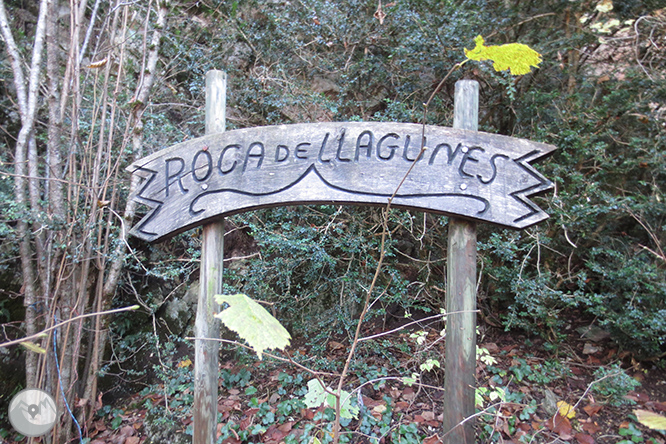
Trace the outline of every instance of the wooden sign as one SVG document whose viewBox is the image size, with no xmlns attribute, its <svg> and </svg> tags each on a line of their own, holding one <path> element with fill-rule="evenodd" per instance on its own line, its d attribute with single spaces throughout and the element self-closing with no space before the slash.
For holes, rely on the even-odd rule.
<svg viewBox="0 0 666 444">
<path fill-rule="evenodd" d="M 159 151 L 132 164 L 127 170 L 145 179 L 134 199 L 153 208 L 132 230 L 132 234 L 148 241 L 155 241 L 220 217 L 249 210 L 289 204 L 348 204 L 385 205 L 414 163 L 394 199 L 393 206 L 460 216 L 510 227 L 523 228 L 541 221 L 549 217 L 527 197 L 551 188 L 552 184 L 529 164 L 551 153 L 555 146 L 505 136 L 433 126 L 402 123 L 356 122 L 331 122 L 258 127 L 231 131 L 190 140 Z M 419 157 L 423 143 L 425 150 Z"/>
</svg>

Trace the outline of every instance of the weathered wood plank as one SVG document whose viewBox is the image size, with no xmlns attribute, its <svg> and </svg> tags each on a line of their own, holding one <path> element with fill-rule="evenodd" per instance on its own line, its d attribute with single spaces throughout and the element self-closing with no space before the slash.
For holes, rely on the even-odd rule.
<svg viewBox="0 0 666 444">
<path fill-rule="evenodd" d="M 224 219 L 203 226 L 200 272 L 200 284 L 195 323 L 195 337 L 219 339 L 220 331 L 220 321 L 213 316 L 221 310 L 213 296 L 223 292 Z M 212 444 L 216 442 L 219 342 L 197 339 L 195 343 L 193 423 L 193 444 Z M 206 133 L 224 131 L 225 121 L 226 86 L 226 73 L 219 71 L 209 71 L 206 75 Z"/>
<path fill-rule="evenodd" d="M 452 217 L 449 222 L 447 261 L 446 324 L 446 355 L 443 429 L 446 435 L 444 440 L 445 444 L 475 443 L 474 420 L 464 420 L 475 414 L 476 323 L 476 262 L 477 246 L 476 223 Z M 465 80 L 456 83 L 454 103 L 454 127 L 475 131 L 478 126 L 478 82 Z"/>
<path fill-rule="evenodd" d="M 552 152 L 553 146 L 510 137 L 427 125 L 425 132 L 425 153 L 418 157 L 421 146 L 422 126 L 417 124 L 373 122 L 330 122 L 325 123 L 285 125 L 237 130 L 195 139 L 162 150 L 131 165 L 128 170 L 145 178 L 139 192 L 134 198 L 154 209 L 135 226 L 131 233 L 148 241 L 154 241 L 226 215 L 254 209 L 287 204 L 310 204 L 319 203 L 385 205 L 416 158 L 416 165 L 393 201 L 395 207 L 412 208 L 459 216 L 516 228 L 529 226 L 549 217 L 527 197 L 553 187 L 551 183 L 528 164 Z"/>
</svg>

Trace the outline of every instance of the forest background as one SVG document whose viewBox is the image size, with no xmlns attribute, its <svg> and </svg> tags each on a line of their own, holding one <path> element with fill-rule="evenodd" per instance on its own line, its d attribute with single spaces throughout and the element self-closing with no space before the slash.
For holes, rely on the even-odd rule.
<svg viewBox="0 0 666 444">
<path fill-rule="evenodd" d="M 660 363 L 666 351 L 666 207 L 663 187 L 666 180 L 666 12 L 662 1 L 604 0 L 401 0 L 383 3 L 376 0 L 121 1 L 1 0 L 0 7 L 1 49 L 0 72 L 0 315 L 5 343 L 75 319 L 22 347 L 1 347 L 3 403 L 24 386 L 42 386 L 61 400 L 60 386 L 81 424 L 91 420 L 100 407 L 99 396 L 117 382 L 99 389 L 100 376 L 112 374 L 130 380 L 146 376 L 136 356 L 182 342 L 194 309 L 187 305 L 187 289 L 197 284 L 200 235 L 196 229 L 152 246 L 127 236 L 127 229 L 147 212 L 127 198 L 136 186 L 123 168 L 146 154 L 204 134 L 204 73 L 213 68 L 228 72 L 227 129 L 316 121 L 423 121 L 423 104 L 479 34 L 490 44 L 523 42 L 543 54 L 540 68 L 517 78 L 483 63 L 467 64 L 450 76 L 427 110 L 426 124 L 452 126 L 453 83 L 463 77 L 481 83 L 480 130 L 554 144 L 559 150 L 536 168 L 555 183 L 554 193 L 534 199 L 551 217 L 545 222 L 521 232 L 479 225 L 478 303 L 481 327 L 529 332 L 557 349 L 577 322 L 602 328 L 625 361 Z M 314 206 L 256 211 L 227 219 L 225 284 L 230 292 L 243 292 L 266 302 L 291 333 L 326 352 L 328 342 L 350 336 L 377 263 L 382 222 L 378 208 Z M 410 315 L 424 317 L 439 313 L 444 303 L 447 217 L 395 210 L 390 215 L 386 257 L 369 323 L 380 330 Z M 77 319 L 80 315 L 138 304 L 139 311 Z M 77 435 L 70 417 L 53 431 L 63 437 Z M 369 353 L 387 354 L 378 342 Z"/>
</svg>

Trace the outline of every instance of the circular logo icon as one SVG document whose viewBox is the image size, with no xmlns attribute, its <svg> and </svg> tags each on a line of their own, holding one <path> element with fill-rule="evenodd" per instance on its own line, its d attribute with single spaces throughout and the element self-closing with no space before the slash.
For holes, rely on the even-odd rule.
<svg viewBox="0 0 666 444">
<path fill-rule="evenodd" d="M 56 410 L 55 401 L 49 394 L 42 390 L 36 389 L 24 389 L 12 398 L 9 408 L 9 420 L 16 431 L 28 437 L 35 437 L 43 435 L 50 431 L 55 424 L 57 415 Z"/>
</svg>

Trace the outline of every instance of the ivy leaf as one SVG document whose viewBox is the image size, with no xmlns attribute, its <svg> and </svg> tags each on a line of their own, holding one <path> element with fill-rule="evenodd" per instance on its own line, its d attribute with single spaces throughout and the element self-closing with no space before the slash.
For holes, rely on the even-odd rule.
<svg viewBox="0 0 666 444">
<path fill-rule="evenodd" d="M 633 411 L 636 416 L 638 421 L 642 424 L 651 429 L 656 430 L 666 430 L 666 416 L 660 415 L 650 411 L 637 409 Z"/>
<path fill-rule="evenodd" d="M 215 299 L 221 305 L 226 303 L 229 307 L 215 315 L 230 329 L 234 331 L 252 347 L 261 361 L 263 351 L 267 349 L 285 349 L 290 343 L 291 337 L 287 330 L 267 311 L 258 303 L 244 294 L 234 295 L 216 295 Z"/>
<path fill-rule="evenodd" d="M 540 54 L 526 45 L 518 43 L 513 43 L 496 46 L 497 45 L 486 46 L 483 37 L 479 35 L 475 39 L 476 46 L 471 50 L 465 49 L 465 55 L 470 60 L 480 61 L 489 60 L 493 61 L 493 68 L 497 71 L 503 71 L 509 69 L 512 75 L 522 75 L 527 74 L 531 71 L 531 67 L 537 67 L 542 60 Z"/>
</svg>

